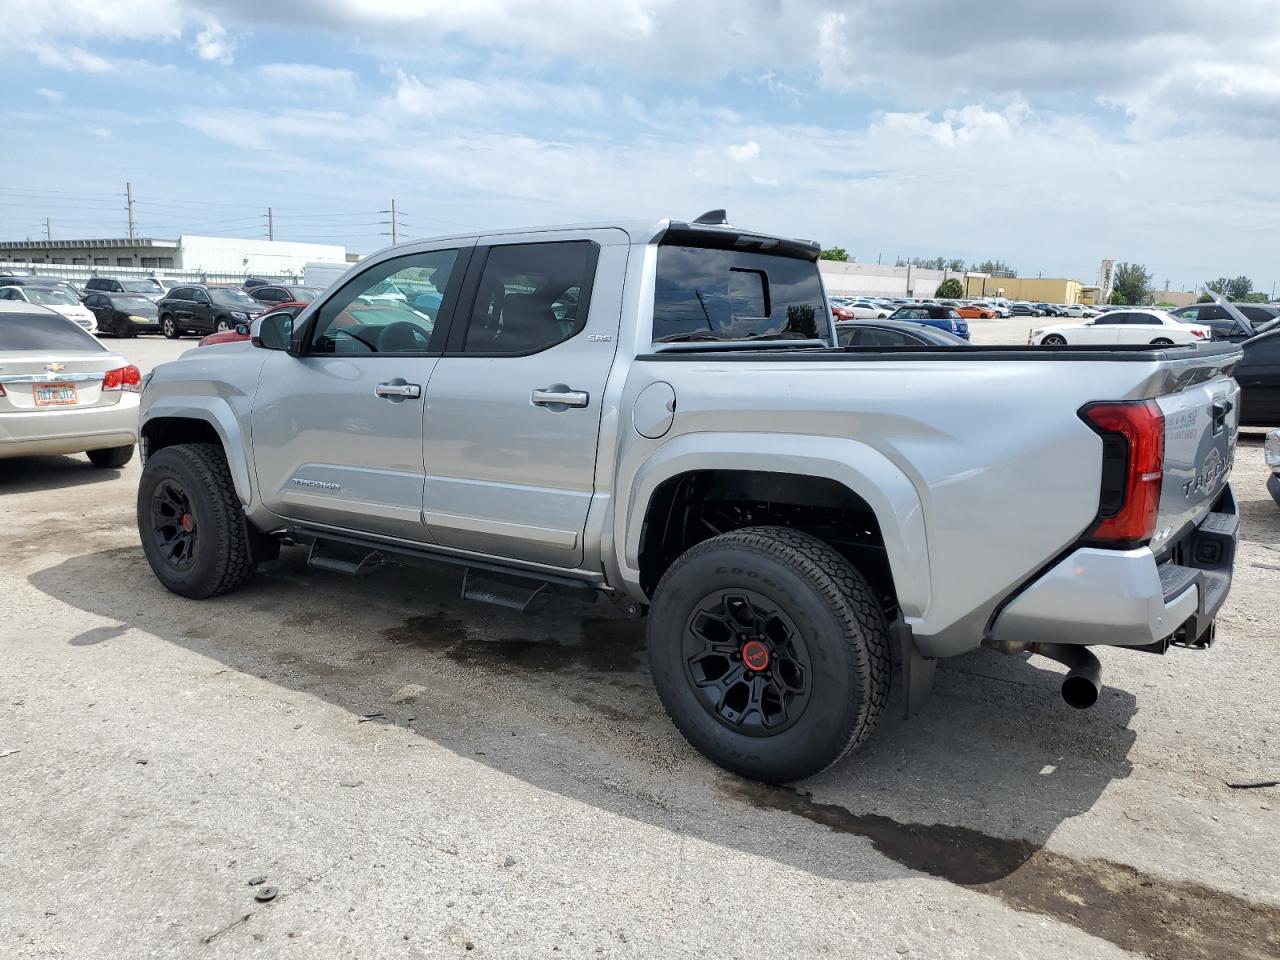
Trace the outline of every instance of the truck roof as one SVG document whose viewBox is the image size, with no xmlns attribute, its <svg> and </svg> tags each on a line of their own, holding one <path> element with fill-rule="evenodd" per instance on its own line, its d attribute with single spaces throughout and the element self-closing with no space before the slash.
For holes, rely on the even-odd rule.
<svg viewBox="0 0 1280 960">
<path fill-rule="evenodd" d="M 607 220 L 572 223 L 473 230 L 419 238 L 399 243 L 396 247 L 408 246 L 429 242 L 547 232 L 613 229 L 625 232 L 631 244 L 647 244 L 673 231 L 701 237 L 717 239 L 728 244 L 734 239 L 748 237 L 767 248 L 780 247 L 779 251 L 795 256 L 813 251 L 810 259 L 816 259 L 821 247 L 816 241 L 794 238 L 742 228 L 726 223 L 710 223 L 666 218 L 655 220 Z"/>
</svg>

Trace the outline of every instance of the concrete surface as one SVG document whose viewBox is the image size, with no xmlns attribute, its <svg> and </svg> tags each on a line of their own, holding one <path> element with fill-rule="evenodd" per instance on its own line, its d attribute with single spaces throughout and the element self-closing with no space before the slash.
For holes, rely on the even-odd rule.
<svg viewBox="0 0 1280 960">
<path fill-rule="evenodd" d="M 1060 667 L 982 652 L 943 664 L 932 703 L 909 723 L 892 712 L 866 749 L 797 791 L 761 788 L 725 774 L 695 755 L 664 718 L 642 662 L 642 622 L 621 620 L 606 606 L 563 601 L 530 618 L 457 601 L 457 570 L 395 567 L 358 580 L 306 570 L 301 550 L 288 549 L 242 592 L 205 603 L 182 600 L 159 588 L 138 548 L 133 501 L 140 467 L 99 472 L 81 456 L 0 463 L 0 957 L 529 957 L 1010 958 L 1256 958 L 1280 956 L 1280 790 L 1231 790 L 1225 783 L 1280 779 L 1276 615 L 1280 510 L 1265 492 L 1260 434 L 1243 436 L 1234 475 L 1245 524 L 1236 582 L 1212 651 L 1161 656 L 1102 650 L 1104 693 L 1093 711 L 1074 712 L 1057 697 Z M 119 346 L 144 368 L 190 346 L 145 337 Z M 975 323 L 976 338 L 1026 336 L 1011 328 Z M 279 890 L 272 903 L 255 902 L 256 878 Z"/>
</svg>

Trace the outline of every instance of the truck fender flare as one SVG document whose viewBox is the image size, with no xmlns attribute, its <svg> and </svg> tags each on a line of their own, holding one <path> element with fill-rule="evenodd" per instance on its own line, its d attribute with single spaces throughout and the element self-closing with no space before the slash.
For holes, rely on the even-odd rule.
<svg viewBox="0 0 1280 960">
<path fill-rule="evenodd" d="M 619 555 L 621 577 L 635 593 L 639 590 L 639 554 L 644 517 L 654 493 L 663 482 L 683 473 L 706 470 L 773 472 L 828 477 L 862 498 L 871 508 L 879 524 L 902 613 L 907 618 L 923 617 L 929 605 L 931 585 L 926 531 L 921 500 L 911 479 L 883 454 L 868 445 L 849 438 L 759 433 L 701 433 L 678 436 L 651 453 L 634 471 L 625 502 L 614 516 L 614 536 L 622 548 Z"/>
<path fill-rule="evenodd" d="M 220 439 L 238 497 L 245 506 L 251 503 L 253 493 L 250 470 L 245 454 L 245 442 L 239 422 L 227 403 L 219 397 L 197 396 L 183 396 L 172 398 L 163 398 L 147 406 L 139 425 L 139 433 L 145 437 L 148 424 L 158 419 L 177 418 L 203 421 L 212 427 Z"/>
</svg>

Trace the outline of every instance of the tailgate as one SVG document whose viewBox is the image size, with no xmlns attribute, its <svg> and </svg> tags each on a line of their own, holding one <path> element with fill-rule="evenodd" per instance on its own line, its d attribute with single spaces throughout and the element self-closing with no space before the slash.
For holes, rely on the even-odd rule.
<svg viewBox="0 0 1280 960">
<path fill-rule="evenodd" d="M 1239 388 L 1234 379 L 1218 368 L 1207 377 L 1188 377 L 1180 390 L 1155 398 L 1165 418 L 1165 447 L 1164 474 L 1156 532 L 1151 547 L 1158 552 L 1165 545 L 1177 542 L 1210 512 L 1226 486 L 1235 454 L 1239 417 Z"/>
</svg>

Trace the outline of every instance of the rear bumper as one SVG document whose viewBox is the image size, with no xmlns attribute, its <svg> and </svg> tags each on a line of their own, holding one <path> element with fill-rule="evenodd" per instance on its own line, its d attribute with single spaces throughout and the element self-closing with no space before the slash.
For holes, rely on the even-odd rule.
<svg viewBox="0 0 1280 960">
<path fill-rule="evenodd" d="M 1002 609 L 991 626 L 991 639 L 999 643 L 1049 643 L 1143 647 L 1162 650 L 1170 643 L 1205 646 L 1212 642 L 1214 618 L 1229 594 L 1239 523 L 1234 495 L 1228 486 L 1210 514 L 1177 545 L 1170 558 L 1159 563 L 1148 547 L 1125 551 L 1080 547 L 1041 576 Z"/>
<path fill-rule="evenodd" d="M 0 459 L 22 456 L 56 455 L 137 444 L 138 433 L 139 394 L 122 392 L 119 402 L 110 406 L 58 411 L 54 413 L 42 412 L 7 413 L 0 417 Z"/>
</svg>

